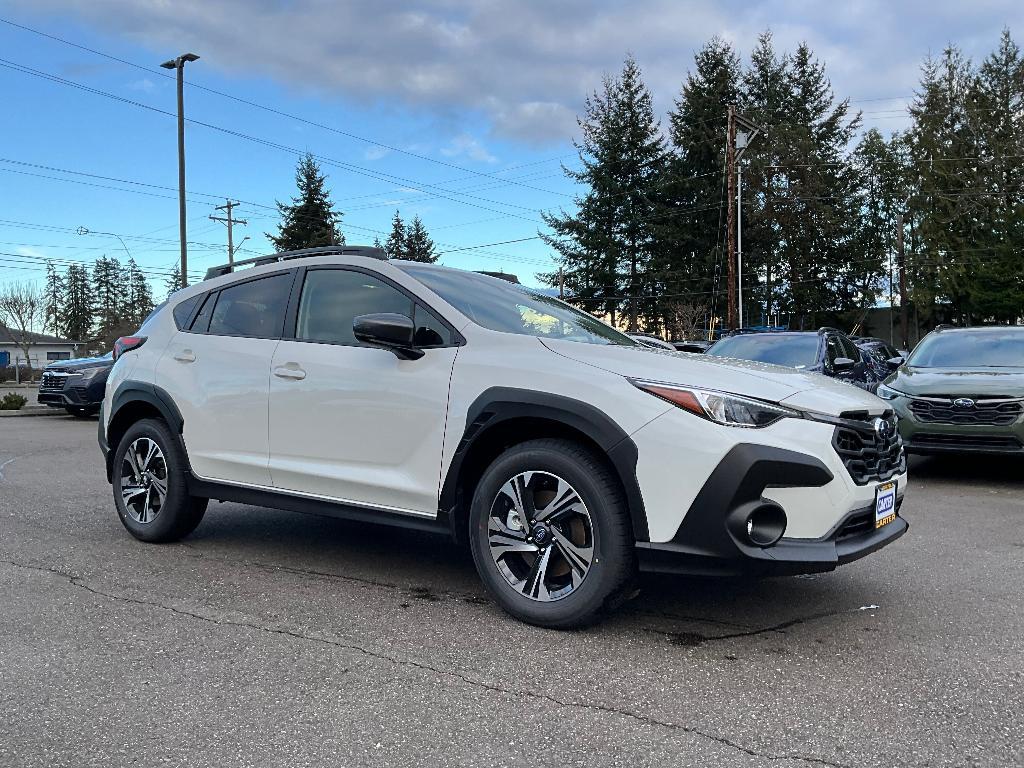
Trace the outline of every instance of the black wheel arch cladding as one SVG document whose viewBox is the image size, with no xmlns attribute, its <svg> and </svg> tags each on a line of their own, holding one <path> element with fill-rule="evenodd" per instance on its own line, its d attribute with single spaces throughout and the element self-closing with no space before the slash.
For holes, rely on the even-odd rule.
<svg viewBox="0 0 1024 768">
<path fill-rule="evenodd" d="M 596 445 L 608 459 L 623 488 L 629 511 L 633 535 L 636 541 L 649 541 L 646 512 L 636 475 L 637 448 L 626 432 L 606 414 L 590 404 L 568 397 L 537 391 L 506 387 L 492 387 L 481 393 L 467 410 L 466 426 L 445 477 L 440 496 L 440 513 L 450 515 L 449 521 L 455 533 L 456 509 L 460 504 L 467 506 L 471 500 L 460 498 L 463 471 L 474 447 L 480 444 L 490 430 L 514 420 L 540 419 L 560 424 L 584 435 Z"/>
</svg>

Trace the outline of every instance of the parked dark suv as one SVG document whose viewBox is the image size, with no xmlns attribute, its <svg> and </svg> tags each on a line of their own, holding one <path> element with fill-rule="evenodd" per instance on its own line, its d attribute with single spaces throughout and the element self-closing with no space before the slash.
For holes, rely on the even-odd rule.
<svg viewBox="0 0 1024 768">
<path fill-rule="evenodd" d="M 739 331 L 718 341 L 707 350 L 706 354 L 710 355 L 770 363 L 818 373 L 844 381 L 871 392 L 875 391 L 883 378 L 854 342 L 843 332 L 833 328 L 824 327 L 816 331 Z"/>
<path fill-rule="evenodd" d="M 109 353 L 101 357 L 76 359 L 56 362 L 49 365 L 44 369 L 39 388 L 38 402 L 54 408 L 63 408 L 70 414 L 83 418 L 97 414 L 103 400 L 106 381 L 114 361 Z"/>
</svg>

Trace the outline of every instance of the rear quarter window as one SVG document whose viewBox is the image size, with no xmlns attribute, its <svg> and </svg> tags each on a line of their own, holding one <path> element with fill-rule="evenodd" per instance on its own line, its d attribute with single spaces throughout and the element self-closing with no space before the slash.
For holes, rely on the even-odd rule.
<svg viewBox="0 0 1024 768">
<path fill-rule="evenodd" d="M 177 304 L 172 311 L 173 316 L 176 327 L 180 330 L 185 327 L 195 308 L 204 295 L 198 294 Z"/>
</svg>

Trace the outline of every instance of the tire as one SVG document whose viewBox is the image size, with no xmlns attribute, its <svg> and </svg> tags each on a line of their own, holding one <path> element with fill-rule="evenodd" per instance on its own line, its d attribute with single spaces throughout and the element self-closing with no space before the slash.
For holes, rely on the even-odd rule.
<svg viewBox="0 0 1024 768">
<path fill-rule="evenodd" d="M 124 527 L 137 539 L 155 543 L 176 541 L 190 534 L 201 523 L 209 500 L 188 495 L 187 478 L 187 463 L 181 443 L 175 438 L 162 420 L 146 419 L 134 424 L 126 431 L 115 452 L 112 477 L 114 499 L 118 514 Z M 128 451 L 135 445 L 134 464 Z M 152 445 L 155 450 L 145 463 Z M 161 499 L 161 487 L 166 490 Z"/>
<path fill-rule="evenodd" d="M 528 623 L 554 629 L 570 629 L 586 626 L 619 604 L 633 581 L 636 569 L 634 542 L 626 501 L 617 477 L 602 458 L 576 442 L 559 439 L 540 439 L 513 446 L 498 457 L 484 473 L 476 487 L 469 516 L 469 539 L 474 562 L 485 587 L 506 612 Z M 520 512 L 540 523 L 540 528 L 520 518 Z M 511 494 L 518 493 L 522 503 L 516 504 Z"/>
</svg>

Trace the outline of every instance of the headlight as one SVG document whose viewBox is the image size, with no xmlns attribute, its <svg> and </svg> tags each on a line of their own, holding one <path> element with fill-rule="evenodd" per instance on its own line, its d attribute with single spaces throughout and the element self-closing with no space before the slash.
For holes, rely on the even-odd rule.
<svg viewBox="0 0 1024 768">
<path fill-rule="evenodd" d="M 907 397 L 906 393 L 893 389 L 883 384 L 880 384 L 876 392 L 877 396 L 885 400 L 889 401 L 897 399 L 899 397 Z"/>
<path fill-rule="evenodd" d="M 699 416 L 723 425 L 752 428 L 766 427 L 784 418 L 790 417 L 797 418 L 801 416 L 799 412 L 776 404 L 723 392 L 690 388 L 642 380 L 631 380 L 634 386 Z"/>
<path fill-rule="evenodd" d="M 79 378 L 80 381 L 89 381 L 99 373 L 107 368 L 106 366 L 100 366 L 88 368 L 80 369 L 69 375 Z"/>
</svg>

